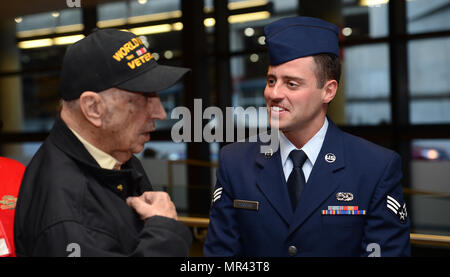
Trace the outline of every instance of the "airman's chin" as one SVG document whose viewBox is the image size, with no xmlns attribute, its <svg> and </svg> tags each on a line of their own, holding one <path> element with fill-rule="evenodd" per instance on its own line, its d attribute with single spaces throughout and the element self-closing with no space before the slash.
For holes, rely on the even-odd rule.
<svg viewBox="0 0 450 277">
<path fill-rule="evenodd" d="M 270 128 L 280 129 L 281 131 L 280 121 L 278 117 L 276 116 L 272 116 L 271 114 L 270 118 L 269 123 Z"/>
</svg>

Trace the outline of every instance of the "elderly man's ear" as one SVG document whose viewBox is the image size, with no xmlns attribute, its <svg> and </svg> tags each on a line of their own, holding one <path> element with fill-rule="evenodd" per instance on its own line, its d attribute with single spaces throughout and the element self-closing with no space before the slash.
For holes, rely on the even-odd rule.
<svg viewBox="0 0 450 277">
<path fill-rule="evenodd" d="M 101 127 L 102 125 L 103 119 L 107 110 L 106 108 L 106 104 L 102 97 L 98 93 L 90 91 L 86 91 L 81 94 L 80 99 L 80 108 L 83 114 L 87 121 L 88 121 L 93 125 L 97 127 Z"/>
</svg>

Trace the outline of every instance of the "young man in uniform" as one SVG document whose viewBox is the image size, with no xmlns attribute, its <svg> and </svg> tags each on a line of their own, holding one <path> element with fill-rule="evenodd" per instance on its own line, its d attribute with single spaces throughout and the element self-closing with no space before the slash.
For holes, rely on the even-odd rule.
<svg viewBox="0 0 450 277">
<path fill-rule="evenodd" d="M 272 152 L 261 153 L 261 143 L 237 143 L 226 146 L 221 150 L 216 184 L 204 252 L 207 256 L 410 256 L 409 224 L 401 186 L 401 164 L 399 154 L 341 131 L 326 115 L 328 106 L 335 96 L 339 84 L 340 72 L 338 37 L 338 27 L 320 19 L 307 17 L 293 17 L 279 20 L 266 26 L 265 31 L 270 60 L 264 94 L 271 124 L 278 123 L 280 147 Z"/>
</svg>

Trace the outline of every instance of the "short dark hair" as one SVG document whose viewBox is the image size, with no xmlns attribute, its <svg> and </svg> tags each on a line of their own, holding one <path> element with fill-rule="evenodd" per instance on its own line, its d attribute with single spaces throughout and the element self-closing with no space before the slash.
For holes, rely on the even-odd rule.
<svg viewBox="0 0 450 277">
<path fill-rule="evenodd" d="M 340 80 L 341 70 L 341 65 L 339 57 L 333 54 L 321 53 L 322 54 L 313 55 L 314 60 L 316 64 L 316 71 L 315 73 L 317 81 L 317 87 L 322 88 L 328 80 L 336 80 L 339 85 Z"/>
</svg>

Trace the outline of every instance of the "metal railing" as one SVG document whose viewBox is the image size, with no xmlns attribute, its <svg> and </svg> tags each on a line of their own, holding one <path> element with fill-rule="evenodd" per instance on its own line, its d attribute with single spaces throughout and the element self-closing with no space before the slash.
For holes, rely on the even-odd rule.
<svg viewBox="0 0 450 277">
<path fill-rule="evenodd" d="M 450 236 L 434 235 L 425 234 L 411 233 L 410 236 L 411 244 L 416 245 L 428 245 L 444 247 L 450 247 Z M 206 236 L 207 229 L 209 222 L 209 218 L 191 217 L 179 217 L 179 220 L 187 226 L 193 229 L 194 233 L 194 237 L 199 240 L 204 240 Z"/>
<path fill-rule="evenodd" d="M 414 245 L 428 245 L 446 247 L 450 247 L 450 236 L 436 235 L 416 233 L 411 233 L 410 236 L 411 243 Z M 209 218 L 201 217 L 179 217 L 179 220 L 189 227 L 192 228 L 195 238 L 199 240 L 204 240 L 206 236 L 207 230 L 209 223 Z M 214 167 L 218 167 L 218 163 L 214 162 L 194 160 L 177 160 L 173 161 L 168 161 L 168 184 L 167 188 L 169 193 L 171 193 L 174 187 L 172 173 L 173 165 L 180 164 L 213 168 Z M 405 195 L 422 195 L 441 198 L 450 198 L 450 194 L 444 193 L 406 188 L 402 188 Z"/>
</svg>

